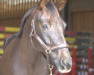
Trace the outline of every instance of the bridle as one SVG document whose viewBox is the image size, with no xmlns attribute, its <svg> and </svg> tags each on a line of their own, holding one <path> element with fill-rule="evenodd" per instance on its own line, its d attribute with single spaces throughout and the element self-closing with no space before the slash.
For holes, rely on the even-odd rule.
<svg viewBox="0 0 94 75">
<path fill-rule="evenodd" d="M 30 37 L 33 37 L 38 41 L 45 51 L 47 55 L 47 60 L 49 63 L 49 55 L 51 52 L 52 51 L 57 49 L 68 48 L 68 44 L 65 43 L 51 47 L 45 44 L 43 40 L 38 36 L 35 30 L 35 22 L 36 12 L 35 15 L 33 18 L 34 18 L 31 22 L 31 27 L 32 29 L 31 30 Z M 52 72 L 53 66 L 51 66 L 48 62 L 48 67 L 50 71 L 50 75 L 52 75 Z M 32 43 L 32 38 L 31 41 Z"/>
</svg>

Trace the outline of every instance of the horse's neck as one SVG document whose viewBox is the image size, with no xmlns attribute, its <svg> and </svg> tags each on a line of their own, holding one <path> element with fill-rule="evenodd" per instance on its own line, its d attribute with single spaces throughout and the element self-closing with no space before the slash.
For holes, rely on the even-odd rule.
<svg viewBox="0 0 94 75">
<path fill-rule="evenodd" d="M 23 43 L 23 46 L 22 44 L 20 50 L 21 64 L 23 69 L 27 72 L 28 72 L 28 75 L 30 74 L 33 75 L 37 75 L 38 72 L 38 75 L 48 75 L 48 70 L 47 63 L 45 58 L 42 54 L 41 52 L 38 52 L 32 48 L 33 47 L 29 45 L 31 45 L 29 41 L 27 40 L 27 42 L 25 42 L 26 39 L 22 39 L 25 40 L 21 43 Z M 26 68 L 26 69 L 25 70 L 25 68 Z"/>
<path fill-rule="evenodd" d="M 21 40 L 20 47 L 20 55 L 22 68 L 26 70 L 25 71 L 29 73 L 30 74 L 31 73 L 33 75 L 37 75 L 36 73 L 38 73 L 38 75 L 43 75 L 48 75 L 48 71 L 47 68 L 48 70 L 46 60 L 42 54 L 42 53 L 35 50 L 34 49 L 32 46 L 31 41 L 29 36 L 30 32 L 29 34 L 30 30 L 26 28 L 30 28 L 30 25 L 26 25 L 28 26 L 24 28 L 25 32 L 24 30 Z"/>
</svg>

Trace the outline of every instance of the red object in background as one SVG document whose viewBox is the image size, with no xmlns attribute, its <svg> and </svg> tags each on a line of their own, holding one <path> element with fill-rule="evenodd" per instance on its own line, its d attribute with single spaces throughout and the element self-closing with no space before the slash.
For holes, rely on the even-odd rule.
<svg viewBox="0 0 94 75">
<path fill-rule="evenodd" d="M 57 75 L 61 75 L 59 72 Z"/>
<path fill-rule="evenodd" d="M 53 70 L 54 73 L 52 74 L 56 75 L 56 68 L 54 66 L 54 72 Z"/>
<path fill-rule="evenodd" d="M 0 31 L 5 31 L 5 27 L 0 27 Z"/>
<path fill-rule="evenodd" d="M 54 68 L 54 75 L 62 75 L 59 73 L 56 74 L 56 68 Z"/>
<path fill-rule="evenodd" d="M 70 75 L 70 73 L 63 73 L 65 74 L 61 74 L 64 75 Z"/>
<path fill-rule="evenodd" d="M 88 63 L 88 59 L 84 58 L 79 58 L 81 59 L 76 59 L 76 62 L 79 63 Z"/>
<path fill-rule="evenodd" d="M 92 47 L 89 47 L 88 50 L 88 75 L 91 75 L 90 69 L 91 67 L 91 52 L 92 54 L 91 50 L 92 52 Z"/>
<path fill-rule="evenodd" d="M 72 70 L 71 75 L 76 75 L 76 47 L 73 47 L 72 52 L 73 52 L 72 59 Z"/>
</svg>

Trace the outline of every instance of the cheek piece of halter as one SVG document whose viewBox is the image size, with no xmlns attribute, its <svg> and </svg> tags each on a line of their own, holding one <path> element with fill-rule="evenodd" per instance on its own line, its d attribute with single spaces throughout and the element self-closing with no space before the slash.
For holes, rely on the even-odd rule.
<svg viewBox="0 0 94 75">
<path fill-rule="evenodd" d="M 34 18 L 31 22 L 31 27 L 32 29 L 31 30 L 30 37 L 34 37 L 40 44 L 44 49 L 47 55 L 47 61 L 49 61 L 49 55 L 51 52 L 52 51 L 56 49 L 68 48 L 68 44 L 65 43 L 51 47 L 46 45 L 43 41 L 37 34 L 35 30 L 35 19 L 36 13 L 34 17 Z M 52 72 L 53 66 L 51 66 L 48 62 L 48 67 L 50 71 L 50 75 L 52 75 Z M 32 42 L 32 38 L 31 41 L 32 45 L 33 43 Z"/>
</svg>

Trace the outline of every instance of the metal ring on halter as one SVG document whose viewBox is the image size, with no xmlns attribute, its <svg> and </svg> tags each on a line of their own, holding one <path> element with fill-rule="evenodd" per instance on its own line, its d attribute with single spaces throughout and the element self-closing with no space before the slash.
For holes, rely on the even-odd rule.
<svg viewBox="0 0 94 75">
<path fill-rule="evenodd" d="M 49 49 L 45 49 L 45 51 L 47 54 L 51 53 L 51 50 Z"/>
</svg>

